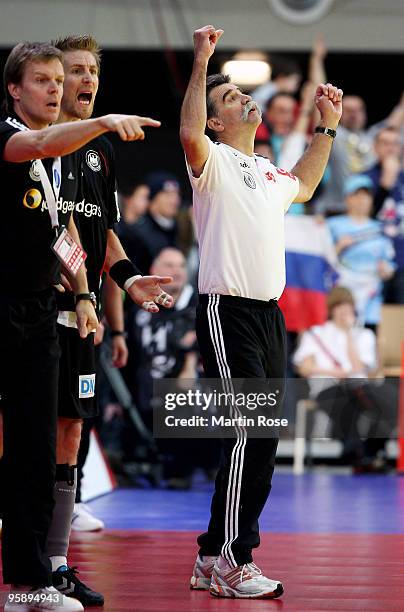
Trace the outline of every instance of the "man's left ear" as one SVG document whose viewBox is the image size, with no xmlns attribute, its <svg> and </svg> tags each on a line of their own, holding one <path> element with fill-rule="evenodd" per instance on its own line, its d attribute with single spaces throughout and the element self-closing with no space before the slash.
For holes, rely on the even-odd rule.
<svg viewBox="0 0 404 612">
<path fill-rule="evenodd" d="M 7 86 L 9 94 L 10 94 L 14 101 L 19 101 L 20 99 L 20 85 L 15 83 L 9 83 Z"/>
<path fill-rule="evenodd" d="M 213 131 L 216 132 L 221 132 L 225 129 L 224 128 L 222 121 L 217 117 L 212 117 L 208 119 L 207 124 L 208 128 Z"/>
</svg>

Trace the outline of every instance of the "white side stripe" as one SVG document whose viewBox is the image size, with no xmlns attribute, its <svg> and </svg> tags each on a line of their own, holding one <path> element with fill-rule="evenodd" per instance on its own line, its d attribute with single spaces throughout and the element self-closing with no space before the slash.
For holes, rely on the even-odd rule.
<svg viewBox="0 0 404 612">
<path fill-rule="evenodd" d="M 242 479 L 242 472 L 244 460 L 244 453 L 247 436 L 245 427 L 237 428 L 237 442 L 232 453 L 232 463 L 234 467 L 232 477 L 229 473 L 229 484 L 227 498 L 226 511 L 230 525 L 229 530 L 229 537 L 223 547 L 223 556 L 226 556 L 231 564 L 237 566 L 231 549 L 231 545 L 238 536 L 239 529 L 238 527 L 240 494 Z M 234 392 L 231 376 L 230 369 L 227 362 L 218 308 L 220 296 L 217 296 L 214 310 L 214 314 L 217 320 L 220 336 L 220 345 L 222 348 L 231 387 L 231 391 Z M 237 406 L 233 406 L 234 412 L 232 416 L 237 417 L 241 417 L 242 415 Z"/>
<path fill-rule="evenodd" d="M 223 387 L 226 393 L 229 391 L 229 381 L 226 369 L 218 339 L 217 322 L 213 314 L 214 310 L 213 309 L 214 305 L 218 300 L 218 296 L 214 295 L 209 295 L 209 302 L 207 310 L 210 334 L 215 353 L 220 376 L 223 381 Z M 229 518 L 229 508 L 231 497 L 231 484 L 234 479 L 234 469 L 236 465 L 235 456 L 239 443 L 239 438 L 236 444 L 233 448 L 231 462 L 230 466 L 226 505 L 225 516 L 225 543 L 222 550 L 222 555 L 233 565 L 233 560 L 227 555 L 224 549 L 227 543 L 228 542 L 234 540 L 234 524 Z"/>
<path fill-rule="evenodd" d="M 237 536 L 238 530 L 238 522 L 237 509 L 235 506 L 235 500 L 236 496 L 235 492 L 240 475 L 239 472 L 239 456 L 241 451 L 243 439 L 240 428 L 236 427 L 237 439 L 232 451 L 229 473 L 229 478 L 227 491 L 225 517 L 225 542 L 222 549 L 222 554 L 229 562 L 233 567 L 237 565 L 231 550 L 231 544 Z M 227 380 L 227 384 L 230 388 L 230 392 L 234 391 L 231 381 L 231 373 L 227 361 L 218 308 L 220 297 L 218 295 L 214 297 L 212 311 L 218 330 L 218 337 L 217 339 L 219 350 L 222 354 L 222 358 L 226 364 L 225 368 Z M 237 417 L 237 408 L 232 404 L 231 407 L 231 417 Z"/>
<path fill-rule="evenodd" d="M 225 364 L 220 350 L 218 338 L 217 323 L 213 315 L 213 306 L 217 300 L 217 296 L 209 295 L 209 303 L 207 312 L 212 343 L 214 348 L 218 367 L 220 376 L 223 382 L 224 392 L 229 393 L 229 383 Z M 227 506 L 229 503 L 229 499 L 231 499 L 231 493 L 230 488 L 231 484 L 234 480 L 234 469 L 236 465 L 234 458 L 239 446 L 239 441 L 238 439 L 234 448 L 233 446 L 231 465 L 230 463 L 228 490 L 227 495 Z M 234 529 L 233 522 L 228 520 L 228 512 L 226 509 L 225 516 L 225 543 L 233 539 Z M 231 416 L 233 416 L 233 409 L 231 406 Z"/>
<path fill-rule="evenodd" d="M 222 548 L 222 554 L 233 567 L 237 566 L 231 547 L 232 543 L 237 539 L 239 530 L 238 522 L 245 447 L 247 439 L 247 434 L 245 428 L 236 426 L 237 440 L 232 450 L 226 499 L 225 522 L 225 541 Z M 220 376 L 223 380 L 223 386 L 226 393 L 234 393 L 230 370 L 227 360 L 221 324 L 218 310 L 220 295 L 209 295 L 209 301 L 207 310 L 210 334 L 215 353 Z M 242 416 L 237 406 L 232 404 L 230 409 L 232 417 Z"/>
</svg>

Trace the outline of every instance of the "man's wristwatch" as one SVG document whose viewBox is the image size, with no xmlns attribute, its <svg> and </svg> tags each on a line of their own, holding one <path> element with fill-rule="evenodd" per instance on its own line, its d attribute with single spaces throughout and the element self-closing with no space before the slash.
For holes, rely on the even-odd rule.
<svg viewBox="0 0 404 612">
<path fill-rule="evenodd" d="M 326 127 L 317 126 L 315 129 L 315 133 L 321 133 L 331 137 L 333 139 L 336 137 L 337 133 L 335 129 L 333 129 Z"/>
<path fill-rule="evenodd" d="M 116 337 L 120 336 L 126 339 L 127 338 L 127 334 L 125 331 L 117 330 L 110 330 L 110 332 L 109 332 L 111 337 Z"/>
<path fill-rule="evenodd" d="M 95 309 L 97 305 L 96 296 L 94 292 L 90 292 L 88 293 L 82 293 L 75 295 L 75 303 L 76 305 L 80 300 L 90 301 L 94 307 Z"/>
</svg>

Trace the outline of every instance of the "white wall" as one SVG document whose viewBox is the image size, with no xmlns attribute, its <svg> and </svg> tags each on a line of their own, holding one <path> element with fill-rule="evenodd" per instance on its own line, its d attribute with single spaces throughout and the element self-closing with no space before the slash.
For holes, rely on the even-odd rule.
<svg viewBox="0 0 404 612">
<path fill-rule="evenodd" d="M 291 26 L 274 16 L 270 9 L 270 0 L 147 0 L 0 0 L 0 46 L 10 46 L 21 40 L 46 40 L 58 34 L 93 32 L 103 47 L 161 48 L 164 36 L 172 47 L 181 49 L 191 47 L 193 30 L 208 23 L 224 28 L 225 34 L 220 42 L 221 48 L 253 47 L 267 49 L 300 50 L 308 49 L 315 33 L 319 31 L 325 33 L 328 49 L 333 50 L 354 50 L 395 51 L 400 52 L 404 50 L 404 0 L 335 0 L 331 13 L 318 23 L 308 26 Z M 152 6 L 161 6 L 161 21 L 153 11 Z M 179 12 L 173 10 L 177 5 Z"/>
</svg>

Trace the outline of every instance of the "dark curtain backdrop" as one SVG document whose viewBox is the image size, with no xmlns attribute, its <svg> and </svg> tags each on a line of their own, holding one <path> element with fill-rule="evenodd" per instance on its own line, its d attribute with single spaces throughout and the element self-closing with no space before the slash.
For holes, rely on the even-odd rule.
<svg viewBox="0 0 404 612">
<path fill-rule="evenodd" d="M 109 113 L 132 113 L 149 116 L 163 121 L 159 130 L 147 129 L 147 139 L 142 143 L 122 144 L 115 136 L 110 136 L 117 154 L 117 171 L 119 184 L 124 187 L 141 180 L 149 171 L 166 169 L 177 175 L 183 185 L 185 198 L 189 198 L 190 192 L 182 152 L 178 138 L 179 115 L 183 94 L 192 66 L 192 53 L 184 51 L 173 53 L 169 56 L 160 51 L 123 51 L 105 50 L 103 54 L 100 88 L 95 109 L 97 115 Z M 367 103 L 370 124 L 380 120 L 387 115 L 399 99 L 404 87 L 404 54 L 330 53 L 326 59 L 327 78 L 342 87 L 345 93 L 353 93 L 361 95 Z M 222 63 L 231 56 L 231 52 L 214 55 L 210 65 L 210 72 L 219 71 Z M 308 53 L 291 54 L 306 72 Z M 0 65 L 2 71 L 9 49 L 0 49 Z"/>
</svg>

